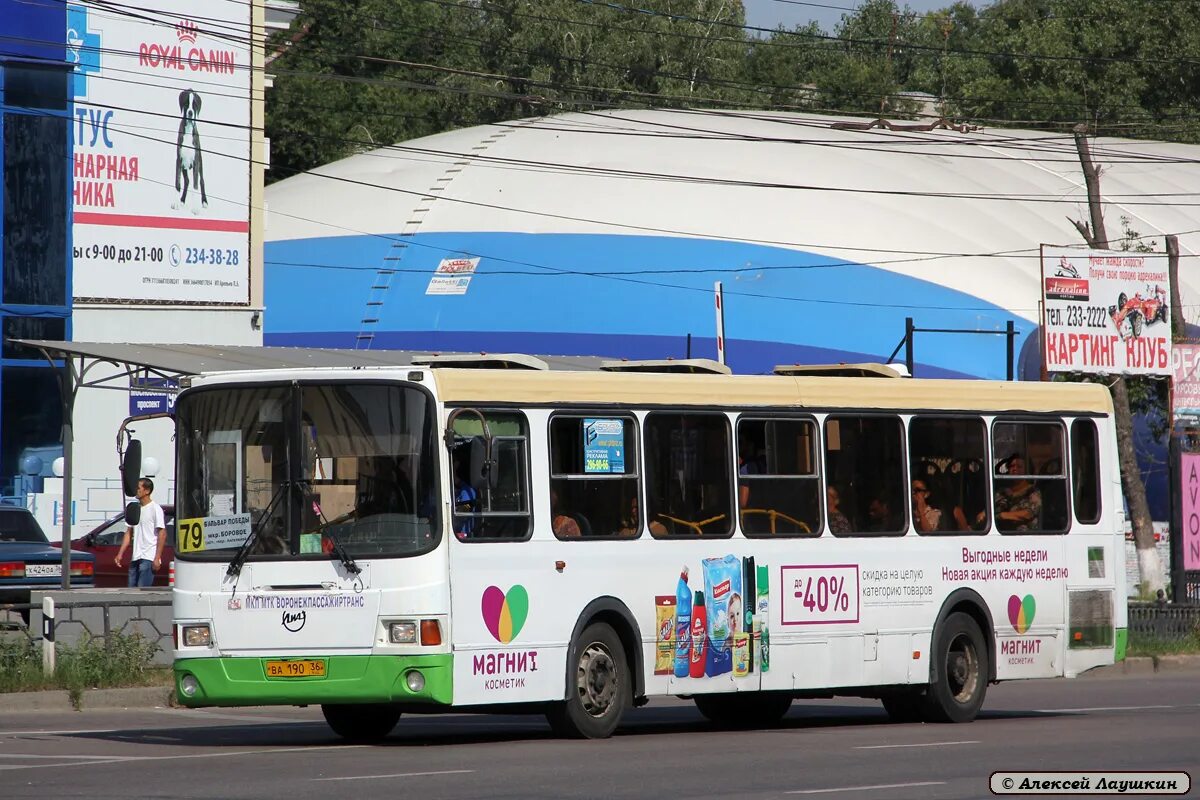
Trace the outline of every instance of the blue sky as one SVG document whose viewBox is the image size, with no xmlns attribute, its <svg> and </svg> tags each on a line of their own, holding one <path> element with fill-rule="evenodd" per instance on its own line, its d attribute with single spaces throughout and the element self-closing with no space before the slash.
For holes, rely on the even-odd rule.
<svg viewBox="0 0 1200 800">
<path fill-rule="evenodd" d="M 858 0 L 816 0 L 811 4 L 790 3 L 779 0 L 743 0 L 748 25 L 773 28 L 782 23 L 789 28 L 815 19 L 826 31 L 832 31 L 847 11 L 842 9 L 851 9 L 859 4 Z M 900 0 L 900 7 L 907 6 L 916 12 L 925 12 L 950 6 L 953 0 L 910 0 L 906 3 Z M 977 6 L 987 5 L 987 0 L 971 0 Z M 839 8 L 829 8 L 825 6 L 834 6 Z"/>
</svg>

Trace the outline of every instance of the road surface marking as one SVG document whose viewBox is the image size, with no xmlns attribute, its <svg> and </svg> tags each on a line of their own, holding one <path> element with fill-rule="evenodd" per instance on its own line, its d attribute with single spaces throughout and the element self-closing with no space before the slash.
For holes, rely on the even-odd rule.
<svg viewBox="0 0 1200 800">
<path fill-rule="evenodd" d="M 862 791 L 903 788 L 909 788 L 938 785 L 945 785 L 945 781 L 928 781 L 922 782 L 888 784 L 830 788 L 786 791 L 785 794 L 813 794 Z"/>
<path fill-rule="evenodd" d="M 412 777 L 444 775 L 463 774 L 469 774 L 474 772 L 474 770 L 448 770 L 444 771 L 416 772 L 388 774 L 317 778 L 309 779 L 315 781 L 341 781 L 371 779 L 406 778 Z"/>
<path fill-rule="evenodd" d="M 1129 711 L 1156 710 L 1177 708 L 1187 706 L 1163 705 L 1146 705 L 1144 706 L 1100 707 L 1074 708 L 1044 709 L 1037 709 L 1035 713 L 1077 713 L 1111 711 Z"/>
<path fill-rule="evenodd" d="M 900 748 L 923 747 L 951 746 L 956 745 L 968 745 L 981 743 L 977 740 L 965 740 L 963 741 L 935 742 L 927 743 L 915 743 L 861 746 L 857 746 L 853 749 L 883 749 Z"/>
<path fill-rule="evenodd" d="M 115 756 L 103 757 L 103 760 L 89 760 L 76 763 L 33 764 L 27 765 L 6 765 L 0 768 L 6 770 L 48 768 L 60 768 L 78 766 L 95 766 L 100 764 L 209 758 L 224 758 L 251 755 L 286 753 L 299 753 L 335 749 L 340 750 L 359 749 L 370 745 L 328 745 L 304 747 L 247 750 L 243 751 L 157 756 Z"/>
</svg>

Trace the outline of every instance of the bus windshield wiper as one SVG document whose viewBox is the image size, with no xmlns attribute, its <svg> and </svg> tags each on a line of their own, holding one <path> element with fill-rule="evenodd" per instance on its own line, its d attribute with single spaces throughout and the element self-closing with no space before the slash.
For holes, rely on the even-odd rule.
<svg viewBox="0 0 1200 800">
<path fill-rule="evenodd" d="M 335 529 L 335 525 L 348 516 L 344 515 L 331 521 L 326 518 L 318 502 L 313 500 L 312 507 L 322 521 L 321 530 L 329 539 L 334 554 L 349 574 L 355 576 L 359 575 L 362 570 L 344 548 Z"/>
<path fill-rule="evenodd" d="M 238 577 L 253 545 L 258 539 L 261 531 L 271 517 L 272 512 L 286 490 L 291 488 L 290 482 L 284 482 L 279 485 L 258 522 L 253 526 L 251 531 L 227 567 L 226 577 Z"/>
</svg>

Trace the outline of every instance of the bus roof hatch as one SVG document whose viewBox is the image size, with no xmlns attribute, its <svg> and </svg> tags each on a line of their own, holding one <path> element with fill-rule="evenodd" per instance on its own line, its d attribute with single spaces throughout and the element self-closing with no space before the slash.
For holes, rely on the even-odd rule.
<svg viewBox="0 0 1200 800">
<path fill-rule="evenodd" d="M 729 367 L 710 359 L 696 359 L 634 360 L 628 360 L 606 361 L 602 362 L 600 369 L 606 371 L 673 373 L 714 374 L 732 374 Z"/>
</svg>

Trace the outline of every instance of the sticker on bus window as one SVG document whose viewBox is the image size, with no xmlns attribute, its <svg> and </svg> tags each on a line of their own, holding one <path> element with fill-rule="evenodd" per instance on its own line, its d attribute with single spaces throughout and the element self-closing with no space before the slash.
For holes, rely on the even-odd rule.
<svg viewBox="0 0 1200 800">
<path fill-rule="evenodd" d="M 624 421 L 620 419 L 607 419 L 585 418 L 583 422 L 584 473 L 625 473 Z"/>
<path fill-rule="evenodd" d="M 215 516 L 179 520 L 177 527 L 177 549 L 182 553 L 190 553 L 218 549 L 228 549 L 240 547 L 251 533 L 251 514 L 239 514 L 241 515 Z"/>
</svg>

